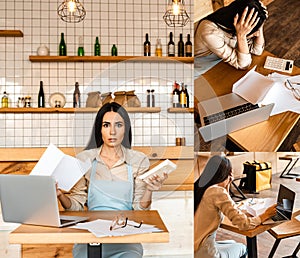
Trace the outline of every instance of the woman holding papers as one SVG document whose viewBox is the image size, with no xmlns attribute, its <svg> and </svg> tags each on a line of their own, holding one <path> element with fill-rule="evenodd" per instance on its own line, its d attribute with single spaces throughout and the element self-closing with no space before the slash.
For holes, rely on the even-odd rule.
<svg viewBox="0 0 300 258">
<path fill-rule="evenodd" d="M 219 242 L 215 240 L 217 231 L 224 216 L 226 216 L 234 225 L 238 226 L 240 230 L 245 230 L 253 228 L 257 226 L 272 216 L 276 215 L 276 204 L 267 209 L 263 214 L 257 217 L 248 217 L 238 209 L 234 202 L 229 195 L 229 186 L 233 179 L 232 174 L 232 167 L 230 162 L 226 157 L 218 156 L 211 157 L 198 180 L 194 184 L 194 258 L 229 258 L 227 257 L 234 258 L 246 257 L 247 253 L 246 246 L 243 245 L 232 240 Z"/>
<path fill-rule="evenodd" d="M 156 175 L 152 176 L 147 184 L 137 177 L 141 175 L 149 169 L 149 161 L 146 155 L 140 152 L 131 149 L 132 136 L 130 119 L 125 109 L 117 103 L 113 102 L 102 106 L 96 117 L 90 140 L 85 150 L 77 155 L 78 158 L 84 161 L 88 159 L 92 162 L 92 167 L 86 174 L 71 190 L 69 194 L 65 194 L 58 189 L 57 192 L 58 197 L 64 208 L 68 210 L 83 210 L 85 205 L 91 210 L 145 210 L 150 208 L 152 196 L 152 191 L 160 189 L 167 176 L 165 173 L 162 177 Z M 127 257 L 129 258 L 142 257 L 143 251 L 141 244 L 103 244 L 102 251 L 102 257 Z M 86 245 L 75 245 L 73 252 L 74 257 L 86 258 Z"/>
<path fill-rule="evenodd" d="M 251 54 L 259 55 L 263 52 L 264 46 L 263 24 L 267 18 L 267 11 L 265 6 L 258 0 L 236 0 L 228 6 L 221 8 L 199 21 L 195 27 L 195 57 L 201 57 L 198 61 L 202 67 L 206 66 L 213 65 L 222 60 L 228 63 L 238 69 L 246 69 L 252 62 Z"/>
</svg>

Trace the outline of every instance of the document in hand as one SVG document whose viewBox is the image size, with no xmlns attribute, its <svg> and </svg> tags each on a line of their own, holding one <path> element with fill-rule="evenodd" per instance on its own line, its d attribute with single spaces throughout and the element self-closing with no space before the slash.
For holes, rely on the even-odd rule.
<svg viewBox="0 0 300 258">
<path fill-rule="evenodd" d="M 155 174 L 160 175 L 158 176 L 163 176 L 164 173 L 166 173 L 168 174 L 174 171 L 177 167 L 177 165 L 171 161 L 167 159 L 155 167 L 151 169 L 147 172 L 140 176 L 138 177 L 147 183 L 148 178 Z"/>
<path fill-rule="evenodd" d="M 255 71 L 256 66 L 253 68 L 245 75 L 238 81 L 234 84 L 233 85 L 233 89 L 232 91 L 237 94 L 241 97 L 245 99 L 249 102 L 253 104 L 257 104 L 263 100 L 265 96 L 274 84 L 274 82 L 272 79 L 262 75 Z"/>
<path fill-rule="evenodd" d="M 58 188 L 63 189 L 61 190 L 69 191 L 88 170 L 91 166 L 91 163 L 88 159 L 85 163 L 71 156 L 65 154 L 55 146 L 52 144 L 50 144 L 30 174 L 31 175 L 38 175 L 53 176 L 58 183 Z"/>
</svg>

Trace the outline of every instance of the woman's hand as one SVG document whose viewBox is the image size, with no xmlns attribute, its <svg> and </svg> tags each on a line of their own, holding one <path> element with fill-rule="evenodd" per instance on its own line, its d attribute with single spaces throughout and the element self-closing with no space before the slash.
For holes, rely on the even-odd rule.
<svg viewBox="0 0 300 258">
<path fill-rule="evenodd" d="M 263 222 L 272 217 L 273 216 L 275 216 L 277 211 L 276 212 L 276 208 L 277 204 L 273 204 L 275 205 L 270 206 L 264 213 L 259 216 L 261 218 L 261 222 Z"/>
<path fill-rule="evenodd" d="M 56 182 L 55 186 L 56 184 L 56 191 L 57 197 L 59 197 L 63 194 L 61 190 L 58 188 L 58 182 Z"/>
<path fill-rule="evenodd" d="M 246 37 L 254 28 L 257 24 L 260 18 L 259 17 L 257 18 L 258 13 L 254 11 L 256 10 L 253 8 L 249 11 L 248 12 L 248 7 L 246 7 L 240 19 L 238 13 L 234 18 L 234 24 L 236 31 L 237 37 Z"/>
<path fill-rule="evenodd" d="M 149 177 L 146 183 L 147 183 L 147 190 L 151 191 L 155 191 L 160 190 L 160 189 L 162 186 L 164 181 L 168 178 L 168 174 L 166 173 L 165 172 L 161 178 L 159 175 L 155 174 L 153 176 Z"/>
</svg>

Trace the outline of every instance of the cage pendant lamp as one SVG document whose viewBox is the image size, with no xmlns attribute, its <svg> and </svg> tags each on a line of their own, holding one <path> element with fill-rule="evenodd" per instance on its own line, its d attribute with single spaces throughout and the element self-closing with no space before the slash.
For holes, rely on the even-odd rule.
<svg viewBox="0 0 300 258">
<path fill-rule="evenodd" d="M 64 0 L 58 7 L 57 11 L 58 15 L 61 19 L 62 20 L 69 23 L 76 23 L 80 22 L 85 18 L 86 14 L 86 12 L 84 6 L 78 1 L 80 0 Z"/>
<path fill-rule="evenodd" d="M 184 0 L 168 0 L 168 4 L 167 9 L 163 17 L 164 20 L 167 25 L 171 27 L 183 27 L 189 22 L 190 18 L 185 9 L 184 2 Z"/>
</svg>

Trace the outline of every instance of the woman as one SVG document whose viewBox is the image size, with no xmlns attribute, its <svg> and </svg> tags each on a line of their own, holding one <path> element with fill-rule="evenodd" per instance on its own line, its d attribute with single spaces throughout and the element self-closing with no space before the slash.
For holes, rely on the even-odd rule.
<svg viewBox="0 0 300 258">
<path fill-rule="evenodd" d="M 244 230 L 254 228 L 272 216 L 276 215 L 276 204 L 267 209 L 264 213 L 257 217 L 248 217 L 238 209 L 228 193 L 230 184 L 233 180 L 232 173 L 232 167 L 230 162 L 226 157 L 218 156 L 211 157 L 198 180 L 194 184 L 194 250 L 195 254 L 194 257 L 199 258 L 205 257 L 206 258 L 235 258 L 246 257 L 247 251 L 246 247 L 243 244 L 232 241 L 225 241 L 219 242 L 215 240 L 216 236 L 216 232 L 220 225 L 224 215 L 235 225 L 239 227 L 239 229 Z"/>
<path fill-rule="evenodd" d="M 236 0 L 227 6 L 219 9 L 201 20 L 195 27 L 195 57 L 203 57 L 198 60 L 200 66 L 208 66 L 205 68 L 210 68 L 209 66 L 215 64 L 221 60 L 228 63 L 237 69 L 245 69 L 249 67 L 252 61 L 251 54 L 258 55 L 262 54 L 264 47 L 263 25 L 267 17 L 267 11 L 265 6 L 258 0 Z"/>
<path fill-rule="evenodd" d="M 84 161 L 88 158 L 92 163 L 92 168 L 87 173 L 73 188 L 68 195 L 58 189 L 57 194 L 62 206 L 67 210 L 83 210 L 86 203 L 89 210 L 146 210 L 150 208 L 152 195 L 152 191 L 160 189 L 164 180 L 167 178 L 166 173 L 162 178 L 155 174 L 147 185 L 137 177 L 149 169 L 149 161 L 146 155 L 140 152 L 131 149 L 131 144 L 132 136 L 130 119 L 125 109 L 115 102 L 104 104 L 100 110 L 99 110 L 95 120 L 91 138 L 85 150 L 78 154 L 78 158 Z M 143 251 L 141 244 L 103 244 L 102 251 L 102 257 L 124 258 L 126 257 L 135 258 L 142 257 Z M 75 245 L 72 256 L 80 258 L 86 257 L 87 251 L 86 245 Z"/>
</svg>

